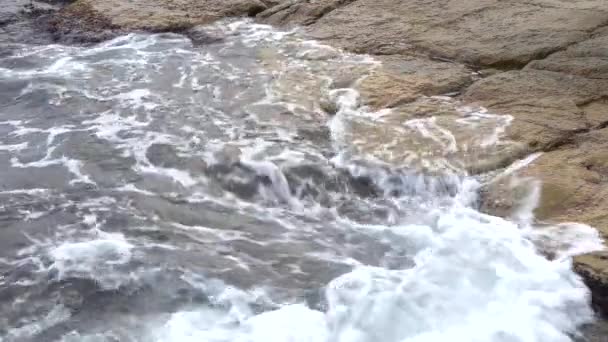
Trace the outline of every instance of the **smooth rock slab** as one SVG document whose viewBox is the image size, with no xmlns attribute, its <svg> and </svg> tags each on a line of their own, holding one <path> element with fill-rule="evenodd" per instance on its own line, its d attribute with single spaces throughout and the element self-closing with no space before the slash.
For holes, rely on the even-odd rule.
<svg viewBox="0 0 608 342">
<path fill-rule="evenodd" d="M 608 30 L 605 30 L 590 39 L 574 45 L 563 51 L 558 52 L 545 59 L 532 62 L 526 67 L 530 69 L 546 70 L 559 72 L 596 79 L 608 79 Z"/>
<path fill-rule="evenodd" d="M 402 104 L 412 102 L 420 97 L 427 96 L 442 95 L 457 92 L 473 82 L 473 71 L 460 64 L 445 62 L 410 56 L 379 56 L 375 58 L 383 64 L 359 83 L 357 87 L 361 94 L 364 103 L 376 109 L 395 107 Z"/>
<path fill-rule="evenodd" d="M 497 74 L 477 82 L 469 88 L 463 97 L 465 102 L 478 104 L 486 107 L 494 112 L 514 116 L 513 124 L 507 129 L 507 136 L 512 140 L 520 142 L 525 146 L 528 152 L 543 150 L 548 150 L 565 143 L 576 134 L 591 128 L 597 123 L 598 118 L 587 118 L 584 106 L 607 95 L 608 95 L 608 81 L 600 79 L 589 79 L 582 77 L 555 72 L 531 70 L 513 71 Z"/>
<path fill-rule="evenodd" d="M 274 9 L 261 15 L 266 22 L 282 25 L 288 24 L 309 25 L 308 31 L 314 36 L 355 52 L 375 54 L 409 54 L 416 52 L 453 59 L 467 63 L 504 68 L 520 67 L 532 60 L 542 58 L 569 45 L 586 39 L 591 31 L 607 23 L 608 3 L 603 1 L 586 1 L 568 2 L 553 0 L 519 1 L 487 0 L 427 0 L 397 1 L 389 0 L 325 1 L 303 0 L 286 3 L 280 11 Z"/>
</svg>

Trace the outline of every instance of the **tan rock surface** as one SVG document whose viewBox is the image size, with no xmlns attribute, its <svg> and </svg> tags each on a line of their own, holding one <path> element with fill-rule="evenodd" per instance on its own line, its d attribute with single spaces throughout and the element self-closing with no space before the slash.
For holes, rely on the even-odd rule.
<svg viewBox="0 0 608 342">
<path fill-rule="evenodd" d="M 608 79 L 608 31 L 604 30 L 604 32 L 600 32 L 596 34 L 590 39 L 574 45 L 563 51 L 558 52 L 545 59 L 531 62 L 526 68 L 533 69 L 554 71 L 597 79 Z"/>
<path fill-rule="evenodd" d="M 568 141 L 573 135 L 598 125 L 608 118 L 602 119 L 600 114 L 594 112 L 596 108 L 588 108 L 590 103 L 600 100 L 608 95 L 608 80 L 598 79 L 590 79 L 578 76 L 555 72 L 532 70 L 506 72 L 494 75 L 480 81 L 471 86 L 464 95 L 464 100 L 484 106 L 495 112 L 514 116 L 513 124 L 507 129 L 507 135 L 510 139 L 523 143 L 529 152 L 540 150 L 549 150 Z"/>
<path fill-rule="evenodd" d="M 571 2 L 555 0 L 522 1 L 482 0 L 465 1 L 459 0 L 423 0 L 401 1 L 385 0 L 327 1 L 303 0 L 285 3 L 282 10 L 273 9 L 261 15 L 265 21 L 274 24 L 292 24 L 309 25 L 308 32 L 317 38 L 330 41 L 351 51 L 376 54 L 406 54 L 417 51 L 479 65 L 507 67 L 524 65 L 531 60 L 543 57 L 589 37 L 589 32 L 607 23 L 608 2 L 595 0 Z"/>
<path fill-rule="evenodd" d="M 594 303 L 596 307 L 605 309 L 608 305 L 608 289 L 606 286 L 606 281 L 608 278 L 608 252 L 599 252 L 591 254 L 578 256 L 575 260 L 575 270 L 585 278 L 588 286 L 590 287 L 594 295 Z M 605 338 L 607 332 L 606 330 L 601 338 Z M 598 341 L 603 341 L 598 338 Z"/>
<path fill-rule="evenodd" d="M 473 82 L 472 71 L 462 65 L 458 64 L 431 60 L 424 58 L 409 56 L 380 56 L 376 59 L 383 63 L 381 67 L 377 68 L 371 75 L 366 78 L 357 86 L 366 104 L 376 109 L 392 107 L 413 101 L 423 96 L 441 95 L 458 91 Z"/>
<path fill-rule="evenodd" d="M 174 31 L 187 29 L 196 25 L 206 24 L 225 17 L 238 16 L 252 16 L 266 9 L 268 5 L 260 0 L 106 0 L 102 1 L 90 0 L 78 0 L 60 11 L 54 20 L 54 26 L 59 30 L 65 30 L 99 31 L 107 29 L 165 31 Z"/>
</svg>

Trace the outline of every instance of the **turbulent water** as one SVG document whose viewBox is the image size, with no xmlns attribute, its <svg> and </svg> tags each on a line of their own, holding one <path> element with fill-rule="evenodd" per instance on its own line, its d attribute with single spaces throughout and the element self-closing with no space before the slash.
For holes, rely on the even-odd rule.
<svg viewBox="0 0 608 342">
<path fill-rule="evenodd" d="M 94 46 L 14 45 L 0 57 L 0 341 L 91 341 L 412 342 L 433 341 L 491 342 L 559 342 L 577 339 L 579 326 L 592 320 L 588 291 L 571 269 L 570 255 L 600 246 L 594 230 L 581 225 L 534 228 L 529 217 L 533 195 L 517 223 L 486 215 L 475 210 L 481 180 L 467 175 L 458 159 L 459 135 L 452 128 L 457 124 L 480 144 L 500 146 L 500 134 L 511 119 L 464 107 L 449 98 L 425 99 L 437 108 L 448 106 L 461 116 L 447 125 L 440 116 L 393 121 L 388 110 L 374 112 L 360 105 L 355 83 L 380 65 L 370 57 L 349 55 L 301 37 L 298 32 L 282 32 L 240 20 L 199 29 L 205 45 L 178 34 L 130 34 Z M 397 157 L 392 151 L 408 151 Z"/>
</svg>

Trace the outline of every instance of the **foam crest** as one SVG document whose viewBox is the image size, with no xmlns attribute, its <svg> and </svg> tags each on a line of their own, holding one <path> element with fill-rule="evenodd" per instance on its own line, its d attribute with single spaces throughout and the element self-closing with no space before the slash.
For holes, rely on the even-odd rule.
<svg viewBox="0 0 608 342">
<path fill-rule="evenodd" d="M 105 277 L 111 277 L 112 268 L 116 266 L 125 264 L 131 261 L 133 245 L 124 240 L 120 235 L 103 234 L 105 238 L 90 240 L 79 242 L 67 242 L 63 243 L 49 251 L 49 255 L 53 261 L 51 269 L 57 271 L 57 278 L 62 279 L 73 277 L 86 277 L 90 275 L 96 275 L 102 284 Z"/>
</svg>

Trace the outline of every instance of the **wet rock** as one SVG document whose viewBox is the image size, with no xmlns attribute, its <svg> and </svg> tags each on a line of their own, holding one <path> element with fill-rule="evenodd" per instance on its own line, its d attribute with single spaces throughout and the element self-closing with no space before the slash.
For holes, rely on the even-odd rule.
<svg viewBox="0 0 608 342">
<path fill-rule="evenodd" d="M 574 338 L 574 342 L 602 342 L 606 340 L 606 336 L 608 336 L 608 321 L 600 319 L 596 319 L 595 321 L 580 328 L 583 334 L 583 337 L 578 339 Z"/>
<path fill-rule="evenodd" d="M 218 32 L 214 32 L 210 30 L 203 26 L 196 26 L 186 31 L 185 33 L 192 41 L 196 45 L 204 45 L 218 43 L 222 42 L 225 38 Z"/>
<path fill-rule="evenodd" d="M 432 98 L 422 97 L 413 102 L 400 105 L 389 110 L 382 110 L 364 118 L 348 118 L 348 123 L 345 127 L 343 137 L 354 151 L 368 155 L 396 167 L 409 168 L 434 174 L 449 172 L 466 173 L 480 173 L 506 166 L 522 153 L 520 143 L 508 141 L 497 142 L 503 135 L 502 130 L 509 125 L 508 118 L 501 116 L 487 116 L 480 120 L 470 119 L 479 114 L 474 108 L 467 109 L 460 103 L 447 98 Z M 467 124 L 468 120 L 477 120 L 474 125 Z"/>
<path fill-rule="evenodd" d="M 595 253 L 578 256 L 575 259 L 574 269 L 584 278 L 587 285 L 591 290 L 593 294 L 593 305 L 601 312 L 605 315 L 608 315 L 608 252 L 599 252 Z"/>
<path fill-rule="evenodd" d="M 151 164 L 158 167 L 178 169 L 189 172 L 190 174 L 195 175 L 204 172 L 207 166 L 204 160 L 196 156 L 182 156 L 176 147 L 172 145 L 155 143 L 148 147 L 146 152 L 146 156 Z"/>
<path fill-rule="evenodd" d="M 608 239 L 608 217 L 605 212 L 608 207 L 608 136 L 608 129 L 602 129 L 575 136 L 568 145 L 542 155 L 510 176 L 501 178 L 491 183 L 484 193 L 481 210 L 503 216 L 509 216 L 515 214 L 522 201 L 529 196 L 534 182 L 541 182 L 540 197 L 534 213 L 539 220 L 554 222 L 581 222 L 592 226 L 599 230 L 604 239 Z M 574 261 L 575 269 L 582 275 L 593 292 L 594 304 L 605 313 L 608 313 L 608 303 L 606 295 L 608 291 L 608 265 L 605 251 L 576 257 Z"/>
<path fill-rule="evenodd" d="M 206 175 L 214 180 L 214 182 L 224 190 L 228 191 L 244 199 L 250 199 L 259 194 L 259 186 L 263 184 L 270 185 L 272 181 L 267 177 L 261 176 L 256 173 L 255 170 L 237 161 L 233 163 L 222 163 L 210 165 L 206 171 Z"/>
<path fill-rule="evenodd" d="M 600 34 L 590 39 L 574 45 L 563 51 L 555 53 L 544 59 L 531 62 L 526 68 L 529 69 L 546 70 L 560 72 L 568 74 L 598 79 L 608 79 L 608 31 Z"/>
<path fill-rule="evenodd" d="M 360 82 L 357 87 L 364 99 L 364 103 L 377 109 L 397 106 L 401 104 L 411 102 L 423 96 L 429 96 L 457 92 L 472 82 L 472 72 L 462 65 L 409 56 L 381 56 L 376 59 L 382 62 L 381 66 Z"/>
<path fill-rule="evenodd" d="M 337 103 L 326 98 L 322 98 L 319 103 L 321 109 L 327 114 L 332 116 L 336 114 L 339 110 L 339 107 Z"/>
<path fill-rule="evenodd" d="M 183 162 L 179 156 L 177 151 L 174 146 L 166 144 L 153 144 L 146 150 L 146 156 L 152 165 L 168 168 L 173 168 L 181 164 Z"/>
<path fill-rule="evenodd" d="M 48 22 L 48 31 L 52 33 L 55 40 L 67 43 L 94 43 L 113 38 L 119 35 L 123 32 L 106 17 L 98 14 L 89 3 L 85 2 L 77 1 L 54 14 Z"/>
<path fill-rule="evenodd" d="M 327 14 L 339 8 L 355 1 L 356 0 L 342 0 L 314 1 L 289 0 L 283 2 L 277 6 L 271 8 L 264 12 L 260 13 L 259 17 L 264 19 L 272 24 L 285 24 L 310 25 Z"/>
<path fill-rule="evenodd" d="M 463 96 L 466 102 L 482 105 L 494 112 L 513 116 L 514 120 L 507 130 L 506 135 L 512 140 L 522 143 L 528 152 L 542 150 L 548 150 L 565 143 L 575 134 L 586 130 L 594 125 L 587 118 L 582 106 L 608 95 L 608 80 L 596 79 L 590 79 L 578 76 L 555 72 L 530 70 L 504 72 L 481 80 L 472 85 Z"/>
<path fill-rule="evenodd" d="M 99 1 L 87 0 L 79 0 L 60 11 L 53 20 L 52 27 L 59 36 L 70 35 L 80 36 L 81 40 L 100 40 L 118 32 L 137 30 L 146 30 L 156 32 L 170 31 L 175 32 L 181 32 L 197 25 L 207 24 L 225 17 L 238 16 L 252 16 L 266 9 L 267 5 L 258 0 L 231 0 L 227 1 L 211 0 L 200 1 L 188 0 L 179 0 L 170 2 L 159 0 L 136 0 L 132 1 L 122 0 Z"/>
</svg>

